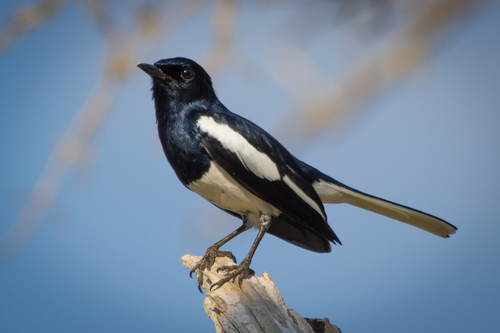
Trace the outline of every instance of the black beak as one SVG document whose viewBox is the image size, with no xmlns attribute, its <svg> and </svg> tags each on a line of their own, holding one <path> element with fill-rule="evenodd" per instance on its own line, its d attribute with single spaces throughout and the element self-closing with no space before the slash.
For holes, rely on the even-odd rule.
<svg viewBox="0 0 500 333">
<path fill-rule="evenodd" d="M 144 63 L 140 63 L 142 64 L 138 64 L 137 68 L 138 67 L 151 77 L 153 78 L 164 79 L 166 78 L 166 75 L 157 68 L 156 66 Z"/>
</svg>

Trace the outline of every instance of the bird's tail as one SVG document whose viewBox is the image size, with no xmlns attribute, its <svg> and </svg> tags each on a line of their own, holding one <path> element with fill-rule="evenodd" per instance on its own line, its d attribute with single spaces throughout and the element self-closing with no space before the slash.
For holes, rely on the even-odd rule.
<svg viewBox="0 0 500 333">
<path fill-rule="evenodd" d="M 321 179 L 313 184 L 323 203 L 347 203 L 388 217 L 414 226 L 427 231 L 441 237 L 447 238 L 456 231 L 456 227 L 449 223 L 441 219 L 418 210 L 389 201 L 361 192 L 345 185 L 329 177 L 329 181 Z"/>
<path fill-rule="evenodd" d="M 308 165 L 303 162 L 298 161 L 301 168 L 313 181 L 313 186 L 323 203 L 347 203 L 388 217 L 411 225 L 429 232 L 441 237 L 447 238 L 456 232 L 457 228 L 451 224 L 441 219 L 418 210 L 376 197 L 359 191 L 339 182 Z"/>
</svg>

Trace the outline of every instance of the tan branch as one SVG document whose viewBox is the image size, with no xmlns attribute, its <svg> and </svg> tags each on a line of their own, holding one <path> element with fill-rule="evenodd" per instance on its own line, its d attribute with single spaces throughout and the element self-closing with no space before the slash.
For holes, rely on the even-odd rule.
<svg viewBox="0 0 500 333">
<path fill-rule="evenodd" d="M 205 270 L 205 279 L 202 287 L 206 290 L 206 297 L 203 304 L 207 314 L 214 322 L 217 333 L 241 332 L 264 333 L 280 333 L 285 332 L 290 333 L 294 332 L 317 333 L 321 332 L 330 333 L 341 333 L 337 327 L 329 323 L 328 319 L 305 319 L 292 309 L 287 309 L 281 295 L 268 274 L 264 273 L 259 277 L 254 275 L 243 280 L 241 288 L 236 284 L 228 282 L 218 289 L 210 291 L 210 285 L 222 278 L 223 274 L 217 272 L 218 267 L 234 264 L 229 258 L 217 258 L 211 271 Z M 186 255 L 182 257 L 182 264 L 191 270 L 201 257 Z"/>
</svg>

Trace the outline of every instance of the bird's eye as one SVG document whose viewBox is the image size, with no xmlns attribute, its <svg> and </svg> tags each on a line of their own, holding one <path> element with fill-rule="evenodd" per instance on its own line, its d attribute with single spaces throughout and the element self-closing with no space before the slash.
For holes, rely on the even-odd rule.
<svg viewBox="0 0 500 333">
<path fill-rule="evenodd" d="M 181 75 L 182 79 L 187 80 L 189 80 L 193 78 L 194 74 L 194 70 L 188 67 L 182 70 Z"/>
</svg>

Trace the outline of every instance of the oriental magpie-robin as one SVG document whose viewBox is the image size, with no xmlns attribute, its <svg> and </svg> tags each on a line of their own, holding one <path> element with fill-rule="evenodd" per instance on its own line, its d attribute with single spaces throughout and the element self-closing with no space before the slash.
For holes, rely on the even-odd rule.
<svg viewBox="0 0 500 333">
<path fill-rule="evenodd" d="M 225 256 L 235 260 L 231 252 L 218 250 L 221 246 L 242 232 L 252 227 L 258 228 L 259 232 L 247 256 L 239 265 L 226 266 L 219 268 L 227 272 L 226 277 L 213 284 L 210 288 L 219 287 L 237 277 L 240 284 L 245 275 L 252 272 L 249 266 L 257 247 L 265 233 L 269 233 L 300 247 L 317 252 L 331 252 L 330 243 L 341 243 L 328 224 L 323 203 L 347 203 L 404 222 L 442 237 L 455 233 L 456 227 L 432 215 L 360 192 L 341 183 L 292 156 L 276 139 L 252 122 L 229 111 L 216 97 L 210 77 L 202 67 L 192 60 L 184 58 L 158 60 L 154 65 L 142 64 L 137 66 L 152 78 L 152 89 L 160 140 L 165 154 L 180 181 L 188 188 L 228 213 L 242 219 L 243 224 L 228 236 L 208 248 L 206 254 L 191 271 L 197 273 L 199 290 L 203 280 L 203 270 L 212 267 L 216 257 Z"/>
</svg>

